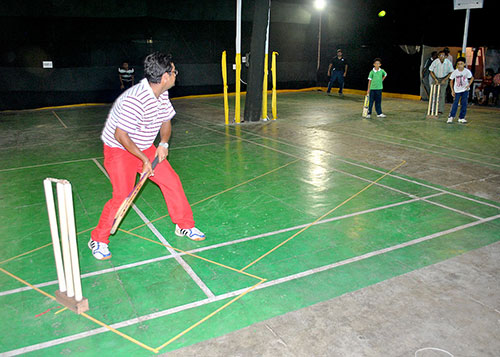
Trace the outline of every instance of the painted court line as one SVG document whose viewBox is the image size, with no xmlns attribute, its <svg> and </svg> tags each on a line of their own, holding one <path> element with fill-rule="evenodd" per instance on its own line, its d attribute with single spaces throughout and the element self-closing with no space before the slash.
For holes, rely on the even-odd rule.
<svg viewBox="0 0 500 357">
<path fill-rule="evenodd" d="M 413 183 L 425 187 L 429 188 L 477 203 L 495 208 L 500 209 L 500 206 L 478 200 L 436 187 L 402 177 L 391 173 L 389 176 L 401 180 Z M 237 136 L 223 132 L 197 124 L 194 125 L 211 130 L 223 135 L 228 135 L 250 143 L 267 148 L 268 149 L 279 152 L 292 157 L 298 158 L 298 156 L 258 143 L 253 142 L 252 140 L 240 138 Z M 384 173 L 383 171 L 379 170 L 343 159 L 337 158 L 334 154 L 323 149 L 306 147 L 311 150 L 318 150 L 326 153 L 332 156 L 335 160 L 343 162 L 347 164 L 356 166 L 379 173 Z M 246 133 L 265 139 L 286 145 L 298 149 L 303 149 L 305 146 L 298 146 L 289 142 L 276 139 L 248 131 L 243 131 Z M 319 165 L 311 161 L 301 158 L 303 160 L 317 165 Z M 333 169 L 342 173 L 349 174 L 341 170 Z M 355 175 L 348 174 L 353 177 L 361 178 Z M 382 187 L 390 188 L 390 187 L 377 184 Z"/>
<path fill-rule="evenodd" d="M 146 223 L 148 227 L 158 239 L 159 239 L 174 258 L 183 268 L 193 280 L 200 288 L 204 292 L 207 297 L 212 298 L 215 296 L 202 280 L 185 261 L 181 257 L 174 249 L 170 248 L 170 244 L 156 228 L 153 224 L 151 224 L 147 218 L 134 203 L 132 207 L 142 220 Z"/>
<path fill-rule="evenodd" d="M 216 132 L 222 135 L 239 138 L 240 140 L 254 144 L 276 152 L 302 160 L 319 166 L 323 166 L 299 156 L 268 146 L 264 144 L 257 143 L 251 140 L 243 138 L 214 129 L 190 122 L 191 124 Z M 461 214 L 477 219 L 481 219 L 482 218 L 460 210 L 449 207 L 448 206 L 431 201 L 426 201 L 426 202 L 455 212 Z M 451 194 L 454 194 L 445 190 L 433 187 L 429 185 L 422 184 L 416 181 L 406 179 L 392 174 L 387 175 L 391 177 L 403 180 L 435 190 Z M 360 180 L 371 183 L 372 181 L 336 168 L 325 168 L 330 171 L 335 171 Z M 414 195 L 376 182 L 375 185 L 406 195 L 412 198 L 418 197 Z M 333 158 L 339 161 L 352 165 L 358 166 L 379 173 L 384 174 L 385 172 L 361 165 L 353 163 L 343 159 Z M 470 200 L 494 207 L 500 209 L 499 207 L 471 199 Z M 260 135 L 245 131 L 245 133 L 249 133 L 259 137 L 268 139 L 268 138 Z M 456 194 L 453 195 L 467 199 L 467 197 Z M 271 140 L 283 143 L 283 142 L 271 138 Z M 288 146 L 297 147 L 292 144 L 287 143 Z M 327 151 L 320 150 L 328 154 L 333 155 Z"/>
<path fill-rule="evenodd" d="M 416 143 L 426 145 L 433 146 L 450 150 L 458 151 L 470 154 L 475 155 L 491 158 L 498 160 L 499 158 L 497 157 L 483 154 L 469 151 L 457 148 L 440 145 L 431 143 L 427 143 L 416 140 L 393 136 L 379 133 L 372 133 L 375 135 L 384 136 L 389 138 L 402 140 Z M 356 128 L 354 129 L 350 128 L 350 130 L 353 130 L 358 131 L 363 133 L 367 133 L 371 134 L 368 131 Z M 400 123 L 403 124 L 407 124 L 405 123 Z M 394 124 L 396 123 L 392 123 L 390 124 Z"/>
<path fill-rule="evenodd" d="M 255 289 L 258 290 L 277 285 L 329 270 L 341 266 L 356 262 L 376 256 L 403 248 L 415 245 L 444 235 L 453 233 L 500 218 L 500 214 L 459 226 L 419 238 L 413 240 L 344 260 L 281 278 L 265 282 Z M 197 307 L 236 296 L 249 289 L 245 288 L 209 298 L 179 306 L 117 323 L 109 325 L 113 328 L 117 329 L 130 326 L 150 320 L 166 316 Z M 103 333 L 110 331 L 104 327 L 95 329 L 69 336 L 9 351 L 4 353 L 5 356 L 12 356 L 42 349 Z"/>
<path fill-rule="evenodd" d="M 202 247 L 187 251 L 187 253 L 193 254 L 241 243 L 271 236 L 304 228 L 311 223 L 307 223 L 270 232 L 263 233 L 256 235 L 239 239 Z M 395 203 L 369 209 L 344 215 L 321 220 L 313 225 L 319 225 L 365 214 L 412 203 L 425 199 L 443 195 L 443 193 L 437 193 L 421 198 L 416 198 L 405 201 Z M 173 255 L 168 255 L 123 265 L 87 273 L 81 275 L 82 279 L 103 274 L 109 273 L 131 268 L 161 261 L 173 258 Z M 30 290 L 30 287 L 23 287 L 0 292 L 0 296 L 8 295 Z M 39 288 L 57 284 L 57 280 L 37 284 L 33 284 L 34 286 Z M 178 252 L 179 255 L 185 255 L 185 253 Z"/>
<path fill-rule="evenodd" d="M 207 297 L 213 297 L 214 295 L 206 285 L 185 261 L 180 256 L 177 252 L 169 247 L 165 247 L 175 259 L 183 268 L 193 280 L 200 288 L 204 292 Z M 139 209 L 135 204 L 132 204 L 132 208 L 147 225 L 156 237 L 165 245 L 171 246 L 170 245 L 163 236 L 149 221 L 143 213 Z M 93 160 L 98 167 L 109 180 L 109 176 L 104 168 L 97 160 Z"/>
<path fill-rule="evenodd" d="M 487 165 L 498 167 L 500 168 L 500 164 L 496 164 L 469 158 L 464 157 L 443 152 L 435 151 L 429 149 L 421 148 L 417 146 L 410 145 L 394 142 L 367 136 L 359 134 L 351 133 L 336 130 L 331 132 L 342 134 L 345 135 L 360 137 L 370 140 L 377 141 L 389 144 L 401 146 L 418 150 L 426 152 L 431 153 L 442 155 L 450 157 L 482 164 Z"/>
<path fill-rule="evenodd" d="M 11 171 L 26 169 L 36 168 L 40 167 L 56 165 L 72 163 L 85 161 L 89 161 L 97 159 L 101 159 L 104 157 L 97 157 L 93 158 L 89 158 L 73 160 L 58 162 L 49 163 L 43 164 L 33 165 L 20 167 L 4 169 L 0 169 L 0 172 Z"/>
<path fill-rule="evenodd" d="M 67 126 L 56 113 L 53 109 L 52 112 L 54 115 L 64 127 L 64 128 L 68 128 Z"/>
<path fill-rule="evenodd" d="M 72 160 L 42 164 L 34 165 L 19 167 L 14 168 L 0 169 L 0 172 L 11 171 L 26 169 L 36 168 L 41 167 L 55 165 L 72 163 L 85 161 L 89 161 L 97 159 L 103 159 L 103 157 L 97 157 L 93 158 L 89 158 Z M 205 143 L 207 144 L 202 144 L 183 146 L 169 148 L 169 150 L 177 150 L 190 148 L 206 146 L 215 145 L 219 145 L 219 143 Z"/>
</svg>

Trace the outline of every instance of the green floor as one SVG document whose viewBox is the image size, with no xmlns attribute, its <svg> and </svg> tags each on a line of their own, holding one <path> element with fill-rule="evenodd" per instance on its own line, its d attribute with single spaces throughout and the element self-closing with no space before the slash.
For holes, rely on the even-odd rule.
<svg viewBox="0 0 500 357">
<path fill-rule="evenodd" d="M 405 149 L 415 150 L 499 170 L 500 160 L 498 112 L 475 110 L 475 119 L 466 126 L 445 126 L 442 121 L 424 120 L 425 104 L 406 100 L 384 99 L 384 105 L 398 115 L 398 121 L 367 121 L 360 118 L 361 96 L 350 95 L 342 101 L 315 92 L 279 94 L 279 120 L 262 125 L 223 126 L 222 98 L 183 99 L 172 102 L 177 109 L 169 161 L 180 176 L 198 225 L 208 236 L 201 244 L 174 236 L 174 226 L 167 216 L 152 223 L 172 246 L 239 270 L 384 175 L 389 170 L 337 155 L 338 135 L 346 134 Z M 54 295 L 56 275 L 51 245 L 12 260 L 5 260 L 51 243 L 42 182 L 45 177 L 66 178 L 72 183 L 75 209 L 84 297 L 90 299 L 89 315 L 155 349 L 260 281 L 254 278 L 188 255 L 181 256 L 214 295 L 210 299 L 163 246 L 139 237 L 160 241 L 137 213 L 131 210 L 109 245 L 114 258 L 103 262 L 93 259 L 86 244 L 112 189 L 102 170 L 102 146 L 99 137 L 109 106 L 100 106 L 0 114 L 0 217 L 4 223 L 0 230 L 0 267 L 32 284 L 43 284 L 41 289 Z M 396 173 L 387 176 L 278 249 L 244 270 L 267 281 L 161 350 L 165 352 L 231 332 L 259 321 L 317 303 L 449 258 L 500 240 L 500 204 Z M 9 351 L 43 356 L 65 354 L 113 356 L 120 355 L 147 356 L 153 353 L 68 310 L 57 314 L 59 304 L 4 274 L 0 274 L 1 331 L 0 353 Z M 168 213 L 159 190 L 152 182 L 147 184 L 136 201 L 137 208 L 151 221 Z M 334 115 L 325 105 L 326 100 L 337 100 Z M 391 168 L 407 158 L 393 157 Z"/>
</svg>

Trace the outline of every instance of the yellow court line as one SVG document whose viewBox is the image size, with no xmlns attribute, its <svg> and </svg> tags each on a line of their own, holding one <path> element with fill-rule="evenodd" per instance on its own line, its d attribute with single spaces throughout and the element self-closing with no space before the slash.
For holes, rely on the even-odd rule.
<svg viewBox="0 0 500 357">
<path fill-rule="evenodd" d="M 227 192 L 248 183 L 279 170 L 285 167 L 297 162 L 298 161 L 300 161 L 300 159 L 296 159 L 296 160 L 290 162 L 284 165 L 269 171 L 253 178 L 229 188 L 207 197 L 197 202 L 192 204 L 191 207 L 206 201 L 212 198 Z M 170 215 L 168 214 L 165 215 L 150 221 L 147 223 L 142 224 L 127 231 L 131 232 L 137 229 L 141 228 L 145 226 L 149 223 L 152 223 L 167 217 Z"/>
<path fill-rule="evenodd" d="M 158 353 L 158 349 L 153 348 L 119 331 L 104 323 L 85 313 L 81 313 L 80 315 L 83 316 L 97 324 L 108 329 L 113 332 L 134 343 L 141 347 L 142 347 L 155 353 Z"/>
<path fill-rule="evenodd" d="M 240 270 L 242 272 L 262 259 L 297 236 L 325 217 L 327 216 L 340 207 L 351 200 L 370 187 L 406 163 L 404 159 L 402 162 L 392 169 L 376 180 L 372 182 L 361 190 L 332 209 L 318 218 L 314 221 L 294 234 L 290 237 L 273 248 Z"/>
<path fill-rule="evenodd" d="M 69 308 L 65 307 L 55 312 L 54 314 L 58 314 L 68 309 Z"/>
<path fill-rule="evenodd" d="M 95 226 L 93 227 L 92 227 L 77 233 L 77 235 L 79 235 L 91 230 L 92 230 L 97 227 Z"/>
<path fill-rule="evenodd" d="M 156 350 L 158 351 L 162 349 L 182 336 L 199 325 L 207 320 L 227 307 L 254 289 L 261 284 L 267 280 L 263 279 L 262 280 L 239 295 L 230 301 L 208 315 L 199 321 L 180 333 L 163 344 L 157 347 Z"/>
<path fill-rule="evenodd" d="M 52 242 L 51 242 L 42 246 L 29 251 L 23 253 L 5 260 L 1 262 L 0 263 L 0 264 L 4 264 L 5 263 L 13 260 L 20 257 L 36 251 L 42 249 L 51 245 L 52 245 Z"/>
<path fill-rule="evenodd" d="M 242 274 L 249 276 L 258 280 L 262 280 L 264 279 L 260 277 L 246 272 L 241 271 L 237 269 L 202 257 L 174 247 L 164 244 L 155 240 L 150 239 L 137 234 L 120 228 L 119 230 L 123 232 L 144 240 L 152 242 L 156 244 L 164 246 L 185 254 L 205 261 L 222 267 L 236 272 Z"/>
<path fill-rule="evenodd" d="M 157 354 L 158 350 L 146 345 L 143 343 L 123 333 L 100 321 L 92 317 L 85 313 L 81 313 L 80 315 L 83 316 L 99 325 L 108 329 L 113 332 L 134 343 Z M 55 297 L 38 288 L 19 277 L 13 274 L 2 268 L 0 268 L 0 271 L 26 285 L 49 298 L 55 301 L 58 301 Z"/>
<path fill-rule="evenodd" d="M 52 242 L 51 242 L 39 247 L 23 253 L 0 262 L 0 265 L 8 262 L 23 256 L 31 253 L 49 246 L 52 245 Z M 77 233 L 77 235 L 79 235 L 86 232 L 91 230 L 95 228 L 96 227 L 92 227 L 90 228 L 85 230 Z"/>
</svg>

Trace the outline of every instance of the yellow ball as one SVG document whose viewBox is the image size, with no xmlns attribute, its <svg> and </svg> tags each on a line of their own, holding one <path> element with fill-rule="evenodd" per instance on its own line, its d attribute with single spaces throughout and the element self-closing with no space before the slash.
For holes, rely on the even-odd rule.
<svg viewBox="0 0 500 357">
<path fill-rule="evenodd" d="M 386 15 L 386 11 L 383 10 L 379 12 L 378 15 L 380 17 L 384 17 Z"/>
</svg>

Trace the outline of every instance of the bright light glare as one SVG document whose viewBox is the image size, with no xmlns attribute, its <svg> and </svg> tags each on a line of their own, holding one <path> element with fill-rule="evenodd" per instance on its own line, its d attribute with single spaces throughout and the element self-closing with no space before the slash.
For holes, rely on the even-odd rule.
<svg viewBox="0 0 500 357">
<path fill-rule="evenodd" d="M 314 5 L 317 10 L 323 10 L 326 6 L 326 0 L 315 0 Z"/>
</svg>

